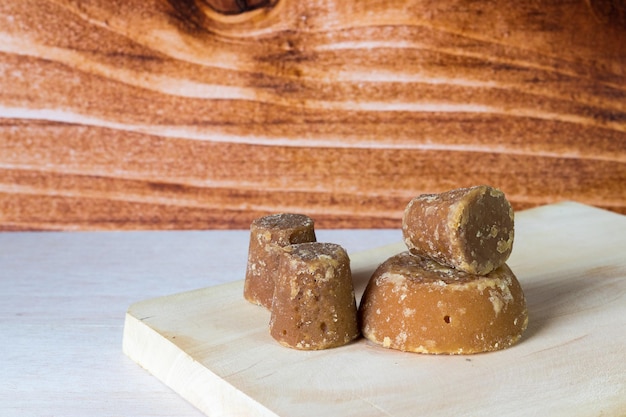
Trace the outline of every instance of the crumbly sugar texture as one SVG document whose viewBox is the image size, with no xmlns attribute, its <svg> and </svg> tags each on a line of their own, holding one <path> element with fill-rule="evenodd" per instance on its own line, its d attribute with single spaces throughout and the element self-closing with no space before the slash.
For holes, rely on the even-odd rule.
<svg viewBox="0 0 626 417">
<path fill-rule="evenodd" d="M 244 284 L 244 298 L 250 302 L 270 309 L 274 290 L 276 272 L 278 268 L 281 248 L 293 244 L 309 242 L 316 242 L 316 237 L 314 227 L 314 221 L 306 215 L 290 213 L 281 213 L 260 217 L 252 222 L 250 228 L 250 237 L 247 266 Z"/>
<path fill-rule="evenodd" d="M 524 294 L 518 281 L 506 263 L 486 275 L 469 274 L 441 264 L 434 260 L 416 255 L 406 251 L 392 257 L 379 266 L 369 281 L 360 303 L 359 310 L 362 333 L 369 340 L 386 348 L 404 351 L 431 354 L 469 354 L 493 351 L 509 347 L 518 341 L 528 324 L 528 316 Z"/>
<path fill-rule="evenodd" d="M 514 211 L 502 191 L 486 185 L 457 189 L 438 194 L 424 194 L 412 199 L 405 208 L 402 224 L 402 232 L 406 246 L 414 254 L 434 259 L 440 263 L 471 274 L 485 275 L 503 265 L 511 254 L 514 238 Z"/>
<path fill-rule="evenodd" d="M 357 320 L 357 310 L 349 258 L 346 252 L 341 246 L 331 243 L 312 242 L 292 245 L 283 248 L 279 266 L 271 310 L 270 335 L 281 344 L 291 348 L 305 350 L 320 350 L 344 345 L 361 335 Z"/>
</svg>

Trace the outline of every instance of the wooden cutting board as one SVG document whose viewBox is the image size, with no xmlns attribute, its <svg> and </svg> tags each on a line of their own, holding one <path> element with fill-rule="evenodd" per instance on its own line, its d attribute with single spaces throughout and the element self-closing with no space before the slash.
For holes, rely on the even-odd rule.
<svg viewBox="0 0 626 417">
<path fill-rule="evenodd" d="M 243 281 L 139 302 L 129 307 L 124 328 L 123 349 L 127 355 L 209 416 L 408 416 L 425 415 L 458 416 L 626 416 L 626 217 L 576 203 L 567 202 L 519 212 L 516 217 L 516 241 L 509 263 L 525 290 L 530 314 L 529 326 L 520 343 L 503 351 L 467 356 L 431 356 L 387 350 L 363 340 L 340 348 L 311 352 L 291 350 L 275 343 L 268 333 L 269 312 L 242 299 Z M 358 296 L 362 291 L 371 271 L 387 257 L 405 248 L 399 244 L 351 255 Z"/>
</svg>

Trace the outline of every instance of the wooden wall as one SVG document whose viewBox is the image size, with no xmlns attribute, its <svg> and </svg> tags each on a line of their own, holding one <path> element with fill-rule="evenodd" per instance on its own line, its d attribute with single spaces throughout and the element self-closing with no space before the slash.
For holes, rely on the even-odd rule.
<svg viewBox="0 0 626 417">
<path fill-rule="evenodd" d="M 247 228 L 253 218 L 270 212 L 291 211 L 312 215 L 320 227 L 398 227 L 404 205 L 417 194 L 483 183 L 502 188 L 517 210 L 563 200 L 573 200 L 626 214 L 626 27 L 619 1 L 596 2 L 594 14 L 585 0 L 486 0 L 282 0 L 259 2 L 268 6 L 240 14 L 223 15 L 214 10 L 221 0 L 10 0 L 0 2 L 0 230 L 161 229 Z"/>
</svg>

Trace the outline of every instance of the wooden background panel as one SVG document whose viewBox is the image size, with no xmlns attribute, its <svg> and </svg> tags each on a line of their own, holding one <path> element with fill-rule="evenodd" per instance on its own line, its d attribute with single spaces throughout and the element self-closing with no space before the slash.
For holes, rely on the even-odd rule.
<svg viewBox="0 0 626 417">
<path fill-rule="evenodd" d="M 585 1 L 504 1 L 390 1 L 282 0 L 243 14 L 225 16 L 210 9 L 211 3 L 223 8 L 228 2 L 191 1 L 13 0 L 0 4 L 0 230 L 246 228 L 254 217 L 276 211 L 299 211 L 313 216 L 320 227 L 398 227 L 404 206 L 414 195 L 483 183 L 502 188 L 517 209 L 569 199 L 626 214 L 626 27 L 617 12 L 599 19 Z M 609 2 L 618 11 L 621 2 Z"/>
</svg>

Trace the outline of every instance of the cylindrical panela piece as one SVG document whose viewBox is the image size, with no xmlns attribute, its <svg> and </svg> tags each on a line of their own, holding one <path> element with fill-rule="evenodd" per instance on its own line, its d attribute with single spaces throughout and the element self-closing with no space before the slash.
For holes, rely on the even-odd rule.
<svg viewBox="0 0 626 417">
<path fill-rule="evenodd" d="M 314 227 L 314 221 L 306 215 L 289 213 L 282 213 L 265 216 L 254 220 L 251 225 L 247 268 L 244 284 L 244 298 L 254 304 L 262 305 L 267 308 L 271 308 L 272 298 L 274 292 L 275 278 L 278 267 L 281 248 L 288 245 L 307 242 L 316 242 Z"/>
<path fill-rule="evenodd" d="M 416 197 L 406 206 L 403 218 L 402 230 L 405 243 L 412 253 L 431 258 L 442 264 L 473 274 L 484 275 L 504 264 L 511 253 L 514 239 L 514 211 L 502 191 L 488 186 L 482 185 L 476 187 L 457 189 L 439 194 L 427 194 Z"/>
<path fill-rule="evenodd" d="M 292 348 L 304 350 L 318 350 L 345 345 L 360 335 L 357 319 L 357 311 L 349 259 L 345 250 L 337 244 L 316 242 L 293 245 L 284 248 L 278 273 L 271 311 L 270 332 L 273 338 L 283 345 Z"/>
<path fill-rule="evenodd" d="M 497 350 L 507 348 L 519 340 L 528 323 L 528 316 L 524 294 L 515 276 L 506 264 L 485 276 L 473 275 L 442 265 L 433 260 L 411 254 L 407 251 L 392 257 L 379 266 L 372 276 L 364 293 L 359 308 L 362 334 L 368 339 L 384 347 L 403 351 L 434 354 L 470 354 Z"/>
</svg>

